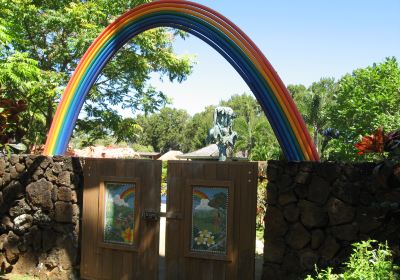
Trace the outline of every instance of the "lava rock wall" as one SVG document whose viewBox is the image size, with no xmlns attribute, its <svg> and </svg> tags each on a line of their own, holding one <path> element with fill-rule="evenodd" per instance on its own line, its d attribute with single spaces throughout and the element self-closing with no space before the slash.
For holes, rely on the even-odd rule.
<svg viewBox="0 0 400 280">
<path fill-rule="evenodd" d="M 387 241 L 394 252 L 397 262 L 399 257 L 400 225 L 400 178 L 391 177 L 389 184 L 382 184 L 373 173 L 376 164 L 370 163 L 351 164 L 335 163 L 269 161 L 267 168 L 268 183 L 266 200 L 264 261 L 263 279 L 304 279 L 307 274 L 314 273 L 314 267 L 324 268 L 330 266 L 338 268 L 347 260 L 352 251 L 351 244 L 362 240 L 373 239 L 383 242 Z"/>
<path fill-rule="evenodd" d="M 80 207 L 82 200 L 83 179 L 81 163 L 78 158 L 62 157 L 51 157 L 24 155 L 12 155 L 8 157 L 0 157 L 0 273 L 16 273 L 33 275 L 46 279 L 71 279 L 75 277 L 79 268 L 79 252 Z"/>
</svg>

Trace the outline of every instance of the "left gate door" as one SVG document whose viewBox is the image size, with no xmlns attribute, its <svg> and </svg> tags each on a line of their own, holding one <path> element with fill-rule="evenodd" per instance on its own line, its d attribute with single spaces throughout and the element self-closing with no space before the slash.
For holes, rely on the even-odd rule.
<svg viewBox="0 0 400 280">
<path fill-rule="evenodd" d="M 159 239 L 159 220 L 157 214 L 160 209 L 160 195 L 161 161 L 122 159 L 85 159 L 84 165 L 84 184 L 81 247 L 81 278 L 86 279 L 158 279 Z"/>
</svg>

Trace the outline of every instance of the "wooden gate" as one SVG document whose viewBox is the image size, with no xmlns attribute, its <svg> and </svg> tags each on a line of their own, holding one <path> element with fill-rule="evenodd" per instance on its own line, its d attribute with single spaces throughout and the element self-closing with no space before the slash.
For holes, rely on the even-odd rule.
<svg viewBox="0 0 400 280">
<path fill-rule="evenodd" d="M 158 279 L 159 239 L 159 219 L 153 215 L 159 212 L 160 204 L 161 161 L 142 160 L 100 159 L 86 159 L 84 165 L 84 186 L 81 249 L 81 278 L 89 279 Z"/>
<path fill-rule="evenodd" d="M 257 164 L 250 162 L 197 162 L 168 161 L 168 186 L 166 244 L 166 273 L 167 279 L 205 279 L 254 279 L 255 235 L 256 204 L 257 190 Z"/>
</svg>

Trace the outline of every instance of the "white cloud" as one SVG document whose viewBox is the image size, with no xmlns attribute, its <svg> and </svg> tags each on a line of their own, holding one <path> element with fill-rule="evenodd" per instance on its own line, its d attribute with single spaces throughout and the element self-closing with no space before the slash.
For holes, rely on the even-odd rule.
<svg viewBox="0 0 400 280">
<path fill-rule="evenodd" d="M 208 199 L 202 199 L 201 198 L 200 203 L 196 208 L 195 206 L 195 210 L 207 210 L 205 211 L 215 210 L 215 208 L 211 207 L 208 205 L 209 201 Z"/>
<path fill-rule="evenodd" d="M 122 199 L 121 199 L 119 195 L 115 195 L 113 198 L 114 203 L 119 206 L 122 206 L 129 207 L 128 203 L 126 202 Z"/>
</svg>

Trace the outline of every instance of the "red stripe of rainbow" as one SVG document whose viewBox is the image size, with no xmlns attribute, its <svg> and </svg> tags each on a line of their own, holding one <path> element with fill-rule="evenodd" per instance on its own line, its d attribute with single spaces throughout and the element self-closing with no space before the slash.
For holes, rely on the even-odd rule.
<svg viewBox="0 0 400 280">
<path fill-rule="evenodd" d="M 133 188 L 129 188 L 125 190 L 125 191 L 120 194 L 120 199 L 122 199 L 126 201 L 131 197 L 134 197 L 135 193 L 135 188 L 131 187 Z"/>
<path fill-rule="evenodd" d="M 205 193 L 198 190 L 193 190 L 193 195 L 194 197 L 198 197 L 200 200 L 203 199 L 208 199 L 208 197 Z"/>
</svg>

